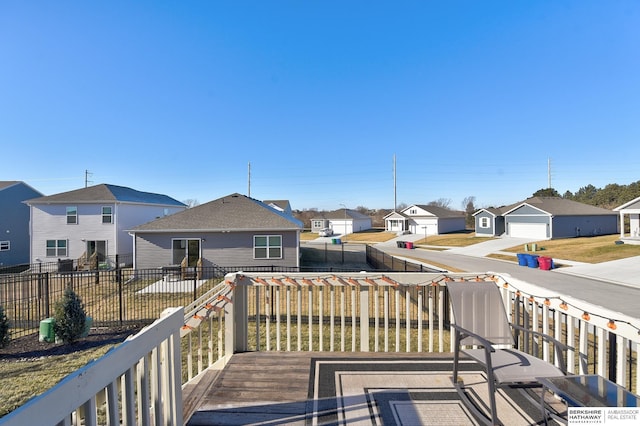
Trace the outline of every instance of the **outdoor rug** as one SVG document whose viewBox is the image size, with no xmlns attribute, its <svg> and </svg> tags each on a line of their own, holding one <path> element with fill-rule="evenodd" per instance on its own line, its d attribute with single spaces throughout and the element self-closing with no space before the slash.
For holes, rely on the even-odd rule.
<svg viewBox="0 0 640 426">
<path fill-rule="evenodd" d="M 309 398 L 314 407 L 307 407 L 311 413 L 306 424 L 315 425 L 454 425 L 477 425 L 481 423 L 463 404 L 451 380 L 452 360 L 431 358 L 419 362 L 414 359 L 361 361 L 350 359 L 312 358 Z M 542 415 L 540 407 L 530 402 L 518 390 L 499 390 L 497 395 L 498 415 L 505 425 L 522 425 L 541 424 Z M 485 375 L 474 362 L 461 361 L 460 370 L 466 386 L 485 411 L 488 400 L 488 393 Z"/>
</svg>

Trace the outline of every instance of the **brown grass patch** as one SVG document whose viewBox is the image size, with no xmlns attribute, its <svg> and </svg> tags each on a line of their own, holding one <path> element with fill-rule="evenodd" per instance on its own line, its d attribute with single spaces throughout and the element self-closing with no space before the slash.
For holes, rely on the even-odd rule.
<svg viewBox="0 0 640 426">
<path fill-rule="evenodd" d="M 554 240 L 540 241 L 536 243 L 537 249 L 535 254 L 547 256 L 554 258 L 590 263 L 597 263 L 621 259 L 636 256 L 640 256 L 640 246 L 636 245 L 622 244 L 614 244 L 620 237 L 617 235 L 606 235 L 608 236 L 585 237 Z M 524 252 L 524 247 L 519 245 L 502 251 L 512 252 L 515 253 Z"/>
<path fill-rule="evenodd" d="M 433 246 L 458 247 L 463 247 L 491 240 L 490 238 L 484 237 L 476 237 L 474 231 L 467 230 L 453 233 L 434 236 L 430 236 L 420 239 L 415 243 L 418 244 Z"/>
</svg>

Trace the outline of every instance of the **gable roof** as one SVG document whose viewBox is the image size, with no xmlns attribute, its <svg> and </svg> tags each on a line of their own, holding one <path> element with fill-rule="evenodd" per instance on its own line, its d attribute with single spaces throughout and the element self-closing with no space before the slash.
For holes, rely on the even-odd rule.
<svg viewBox="0 0 640 426">
<path fill-rule="evenodd" d="M 575 201 L 558 197 L 532 197 L 520 203 L 516 204 L 509 210 L 502 214 L 507 215 L 523 205 L 527 205 L 554 216 L 561 216 L 590 215 L 594 216 L 599 215 L 616 215 L 613 211 Z"/>
<path fill-rule="evenodd" d="M 148 232 L 195 231 L 236 231 L 259 230 L 297 230 L 302 229 L 304 223 L 262 202 L 238 193 L 229 195 L 168 216 L 163 217 L 136 227 L 130 231 L 135 232 L 141 231 Z"/>
<path fill-rule="evenodd" d="M 638 197 L 613 209 L 614 211 L 618 211 L 632 207 L 633 208 L 640 208 L 640 197 Z"/>
<path fill-rule="evenodd" d="M 404 219 L 408 219 L 408 216 L 400 212 L 396 211 L 393 211 L 388 214 L 384 216 L 384 218 L 385 220 L 391 218 Z"/>
<path fill-rule="evenodd" d="M 130 188 L 108 184 L 101 184 L 93 186 L 47 196 L 27 200 L 27 204 L 46 204 L 69 203 L 85 203 L 116 202 L 131 203 L 152 204 L 187 207 L 186 205 L 166 195 L 139 191 Z"/>
<path fill-rule="evenodd" d="M 414 204 L 414 205 L 408 207 L 402 210 L 403 213 L 413 207 L 417 207 L 439 218 L 456 218 L 462 217 L 466 214 L 461 211 L 457 211 L 437 206 L 431 205 Z"/>
</svg>

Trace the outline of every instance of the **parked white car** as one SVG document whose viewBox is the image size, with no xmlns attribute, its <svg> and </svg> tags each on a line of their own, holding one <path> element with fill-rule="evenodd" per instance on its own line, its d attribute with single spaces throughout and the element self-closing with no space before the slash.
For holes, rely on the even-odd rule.
<svg viewBox="0 0 640 426">
<path fill-rule="evenodd" d="M 328 237 L 333 235 L 334 234 L 332 229 L 330 228 L 322 228 L 318 233 L 319 236 L 324 237 Z"/>
</svg>

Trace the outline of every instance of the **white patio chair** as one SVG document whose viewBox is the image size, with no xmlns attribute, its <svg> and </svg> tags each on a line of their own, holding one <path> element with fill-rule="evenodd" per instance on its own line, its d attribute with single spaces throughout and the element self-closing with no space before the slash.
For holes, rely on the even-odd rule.
<svg viewBox="0 0 640 426">
<path fill-rule="evenodd" d="M 566 369 L 563 352 L 568 346 L 549 336 L 511 324 L 510 325 L 500 291 L 494 282 L 461 281 L 447 283 L 455 324 L 451 324 L 455 331 L 454 352 L 453 383 L 466 406 L 488 424 L 501 425 L 496 408 L 496 389 L 501 387 L 523 388 L 542 387 L 535 377 L 556 377 L 566 374 Z M 464 383 L 459 377 L 458 366 L 461 352 L 483 366 L 486 371 L 490 403 L 488 414 L 480 410 L 465 390 Z M 559 367 L 515 348 L 514 328 L 536 335 L 553 343 Z"/>
</svg>

